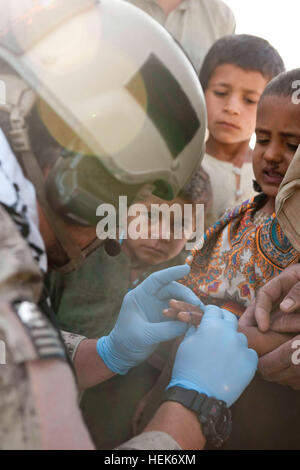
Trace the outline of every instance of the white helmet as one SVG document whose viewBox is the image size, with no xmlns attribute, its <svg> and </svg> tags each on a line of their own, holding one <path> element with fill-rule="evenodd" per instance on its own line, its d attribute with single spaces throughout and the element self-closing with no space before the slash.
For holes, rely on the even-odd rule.
<svg viewBox="0 0 300 470">
<path fill-rule="evenodd" d="M 66 150 L 54 169 L 48 181 L 48 196 L 51 206 L 70 219 L 85 224 L 96 223 L 96 206 L 103 202 L 116 204 L 119 195 L 128 195 L 130 203 L 145 184 L 158 196 L 171 200 L 185 184 L 201 161 L 203 155 L 206 124 L 205 100 L 196 72 L 185 54 L 168 32 L 149 16 L 134 6 L 120 0 L 6 0 L 0 0 L 0 57 L 10 64 L 27 83 L 20 85 L 18 94 L 16 81 L 8 94 L 11 98 L 6 107 L 11 114 L 12 132 L 15 150 L 25 153 L 28 161 L 31 150 L 26 127 L 26 115 L 37 100 L 39 115 L 50 134 Z M 0 81 L 9 80 L 0 71 Z"/>
</svg>

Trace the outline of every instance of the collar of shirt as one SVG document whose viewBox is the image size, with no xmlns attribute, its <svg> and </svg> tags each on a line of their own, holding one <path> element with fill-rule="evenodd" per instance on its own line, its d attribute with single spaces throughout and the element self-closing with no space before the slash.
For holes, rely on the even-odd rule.
<svg viewBox="0 0 300 470">
<path fill-rule="evenodd" d="M 192 0 L 184 0 L 175 8 L 169 13 L 172 13 L 172 11 L 179 10 L 186 10 L 188 7 L 187 3 Z M 158 5 L 161 9 L 161 7 L 156 0 L 145 0 L 146 2 L 154 4 L 152 3 L 154 3 Z"/>
</svg>

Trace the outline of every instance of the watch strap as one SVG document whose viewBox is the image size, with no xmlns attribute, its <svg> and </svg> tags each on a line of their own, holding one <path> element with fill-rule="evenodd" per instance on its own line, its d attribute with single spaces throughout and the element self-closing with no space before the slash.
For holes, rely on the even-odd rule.
<svg viewBox="0 0 300 470">
<path fill-rule="evenodd" d="M 208 397 L 205 393 L 199 393 L 194 390 L 189 390 L 178 386 L 174 386 L 165 391 L 164 401 L 174 401 L 180 403 L 188 409 L 196 413 L 199 420 L 202 426 L 202 430 L 207 439 L 216 447 L 221 447 L 226 440 L 228 439 L 231 432 L 232 422 L 231 412 L 224 401 L 212 397 Z M 217 430 L 216 424 L 220 418 L 220 410 L 223 410 L 223 418 L 225 419 L 224 423 L 227 423 L 222 432 L 218 431 Z"/>
<path fill-rule="evenodd" d="M 208 398 L 206 394 L 202 393 L 198 393 L 197 391 L 193 390 L 184 389 L 180 387 L 175 386 L 171 387 L 165 391 L 164 400 L 162 401 L 173 401 L 177 402 L 181 404 L 192 411 L 196 412 L 198 415 L 206 399 Z"/>
</svg>

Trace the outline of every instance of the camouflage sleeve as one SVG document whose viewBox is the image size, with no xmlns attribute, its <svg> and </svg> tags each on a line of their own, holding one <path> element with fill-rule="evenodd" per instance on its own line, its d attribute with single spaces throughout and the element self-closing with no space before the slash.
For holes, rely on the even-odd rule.
<svg viewBox="0 0 300 470">
<path fill-rule="evenodd" d="M 8 346 L 6 349 L 6 358 L 7 364 L 0 364 L 0 414 L 1 418 L 0 427 L 0 450 L 36 450 L 41 449 L 40 431 L 32 393 L 25 364 L 11 364 L 12 360 L 12 352 Z"/>
<path fill-rule="evenodd" d="M 82 341 L 86 339 L 86 337 L 69 332 L 62 331 L 62 335 L 65 343 L 66 348 L 70 357 L 73 362 L 79 345 Z"/>
<path fill-rule="evenodd" d="M 163 432 L 156 431 L 152 431 L 143 433 L 133 438 L 127 442 L 118 447 L 116 450 L 181 450 L 181 448 L 176 441 L 167 434 Z"/>
<path fill-rule="evenodd" d="M 35 404 L 34 392 L 27 371 L 27 364 L 31 361 L 36 361 L 54 358 L 65 361 L 65 354 L 63 346 L 60 342 L 57 333 L 48 321 L 34 304 L 30 302 L 24 302 L 14 305 L 1 301 L 0 308 L 0 431 L 0 449 L 41 449 L 41 438 L 40 425 Z"/>
</svg>

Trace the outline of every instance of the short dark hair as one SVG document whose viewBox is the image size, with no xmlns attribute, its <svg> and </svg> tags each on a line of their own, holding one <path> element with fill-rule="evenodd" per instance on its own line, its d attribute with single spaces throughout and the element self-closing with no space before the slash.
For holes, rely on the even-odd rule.
<svg viewBox="0 0 300 470">
<path fill-rule="evenodd" d="M 226 64 L 230 64 L 235 65 L 247 71 L 258 71 L 266 78 L 270 80 L 280 73 L 285 71 L 284 63 L 281 57 L 275 48 L 266 40 L 252 35 L 240 34 L 242 35 L 231 35 L 225 36 L 216 41 L 210 49 L 204 59 L 200 72 L 199 78 L 204 91 L 205 91 L 212 75 L 217 67 Z"/>
<path fill-rule="evenodd" d="M 260 103 L 264 97 L 268 95 L 276 96 L 289 97 L 291 98 L 295 92 L 298 87 L 299 90 L 300 77 L 300 67 L 287 72 L 282 73 L 269 82 L 261 96 Z M 294 83 L 298 81 L 299 83 Z"/>
</svg>

